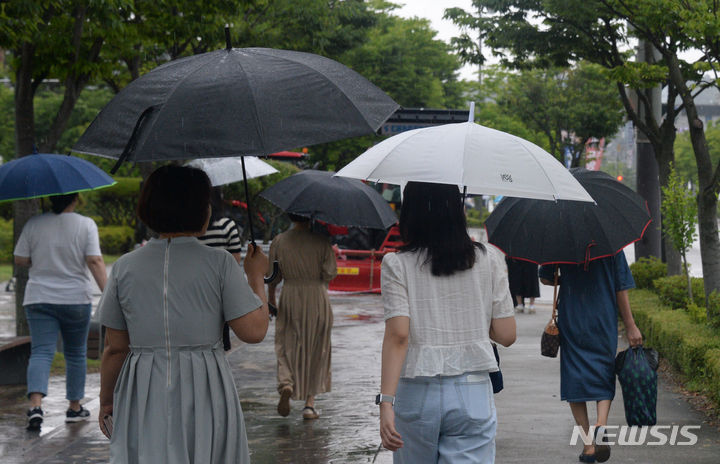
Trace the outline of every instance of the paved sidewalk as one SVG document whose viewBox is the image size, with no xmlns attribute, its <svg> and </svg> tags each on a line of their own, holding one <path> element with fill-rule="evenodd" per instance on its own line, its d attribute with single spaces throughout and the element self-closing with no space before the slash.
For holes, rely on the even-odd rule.
<svg viewBox="0 0 720 464">
<path fill-rule="evenodd" d="M 253 464 L 293 463 L 323 464 L 328 463 L 371 463 L 378 446 L 378 410 L 372 401 L 379 388 L 380 356 L 383 328 L 380 297 L 376 295 L 332 295 L 335 318 L 333 337 L 333 392 L 318 396 L 317 406 L 323 416 L 317 421 L 303 421 L 300 412 L 302 402 L 293 402 L 291 415 L 285 419 L 276 415 L 275 366 L 272 324 L 266 341 L 258 345 L 239 345 L 228 356 L 243 405 Z M 559 360 L 540 357 L 539 336 L 550 314 L 549 305 L 543 304 L 535 315 L 518 314 L 519 338 L 514 346 L 499 351 L 506 390 L 495 396 L 499 421 L 496 463 L 576 463 L 581 446 L 569 447 L 572 419 L 568 406 L 559 400 Z M 54 378 L 47 407 L 47 424 L 40 437 L 24 431 L 24 408 L 22 388 L 4 392 L 0 398 L 0 462 L 8 464 L 30 462 L 34 464 L 83 463 L 108 462 L 107 440 L 101 435 L 96 425 L 97 409 L 97 374 L 88 378 L 88 404 L 93 414 L 93 421 L 83 424 L 65 425 L 62 421 L 65 407 L 63 378 Z M 720 432 L 704 424 L 699 432 L 699 442 L 694 446 L 613 446 L 611 462 L 626 463 L 720 463 Z M 658 418 L 661 425 L 687 424 L 702 425 L 702 416 L 692 410 L 680 395 L 671 392 L 661 380 L 658 403 Z M 625 424 L 619 386 L 616 400 L 611 411 L 610 424 Z M 376 464 L 392 463 L 392 454 L 384 450 L 379 453 Z"/>
</svg>

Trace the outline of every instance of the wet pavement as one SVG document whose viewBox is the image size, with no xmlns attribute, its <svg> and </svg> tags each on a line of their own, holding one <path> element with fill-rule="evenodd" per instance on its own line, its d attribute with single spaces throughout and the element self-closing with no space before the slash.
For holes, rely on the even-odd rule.
<svg viewBox="0 0 720 464">
<path fill-rule="evenodd" d="M 244 410 L 253 463 L 303 463 L 314 464 L 337 463 L 371 463 L 378 449 L 378 410 L 372 401 L 379 388 L 381 342 L 384 328 L 380 295 L 333 295 L 331 299 L 335 316 L 332 366 L 334 391 L 318 396 L 316 406 L 322 417 L 316 421 L 303 421 L 301 414 L 302 402 L 292 402 L 292 413 L 285 419 L 276 414 L 277 399 L 273 342 L 274 323 L 270 328 L 267 338 L 260 345 L 245 345 L 234 339 L 235 348 L 228 355 Z M 497 463 L 576 463 L 581 447 L 568 445 L 572 430 L 572 419 L 568 406 L 559 400 L 559 359 L 542 358 L 539 353 L 540 334 L 551 313 L 546 299 L 534 315 L 518 314 L 518 341 L 512 347 L 499 351 L 506 389 L 495 397 L 498 414 Z M 92 413 L 92 420 L 86 423 L 66 425 L 63 421 L 67 404 L 64 399 L 64 377 L 52 377 L 49 396 L 44 403 L 46 420 L 41 434 L 25 432 L 24 387 L 0 387 L 0 462 L 7 464 L 23 463 L 46 464 L 73 463 L 99 463 L 108 461 L 108 442 L 101 434 L 96 424 L 99 383 L 98 373 L 88 376 L 86 406 Z M 693 446 L 614 446 L 612 462 L 633 463 L 720 463 L 720 432 L 703 422 L 703 417 L 692 409 L 680 394 L 672 392 L 661 379 L 658 403 L 659 423 L 663 425 L 685 424 L 701 426 L 698 443 Z M 610 424 L 625 424 L 619 385 L 617 399 L 611 411 Z M 392 463 L 392 452 L 381 450 L 375 463 L 384 464 Z"/>
</svg>

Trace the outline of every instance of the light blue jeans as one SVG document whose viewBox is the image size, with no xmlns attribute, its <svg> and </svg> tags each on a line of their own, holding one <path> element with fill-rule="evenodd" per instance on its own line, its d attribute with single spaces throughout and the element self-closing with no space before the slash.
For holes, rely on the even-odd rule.
<svg viewBox="0 0 720 464">
<path fill-rule="evenodd" d="M 86 363 L 87 341 L 91 311 L 91 304 L 62 305 L 50 304 L 33 304 L 24 306 L 31 335 L 31 355 L 27 371 L 27 378 L 28 396 L 32 393 L 41 393 L 43 397 L 47 395 L 48 384 L 51 365 L 56 349 L 58 332 L 62 335 L 64 353 L 66 365 L 66 399 L 73 401 L 81 400 L 84 396 L 86 373 Z"/>
<path fill-rule="evenodd" d="M 403 447 L 394 453 L 394 464 L 446 464 L 493 463 L 495 458 L 495 438 L 497 421 L 491 383 L 487 372 L 476 372 L 453 376 L 401 378 L 396 392 L 395 413 L 395 425 L 404 443 Z"/>
</svg>

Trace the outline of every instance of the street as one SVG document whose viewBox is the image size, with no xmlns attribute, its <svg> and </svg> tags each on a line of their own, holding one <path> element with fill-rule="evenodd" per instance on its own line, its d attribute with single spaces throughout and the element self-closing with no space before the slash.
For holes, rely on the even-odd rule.
<svg viewBox="0 0 720 464">
<path fill-rule="evenodd" d="M 381 297 L 377 295 L 335 295 L 331 296 L 335 318 L 333 337 L 333 392 L 319 395 L 316 406 L 322 415 L 318 421 L 303 421 L 301 414 L 302 402 L 293 402 L 291 415 L 285 419 L 276 414 L 277 400 L 273 343 L 273 323 L 264 342 L 258 345 L 245 345 L 234 339 L 235 346 L 228 356 L 243 407 L 253 463 L 371 463 L 379 447 L 378 409 L 372 401 L 379 388 L 380 356 L 383 328 Z M 540 334 L 550 314 L 550 304 L 542 300 L 536 315 L 518 314 L 518 340 L 514 345 L 499 351 L 506 389 L 495 396 L 498 414 L 497 463 L 524 463 L 530 461 L 540 463 L 576 462 L 580 449 L 568 445 L 572 431 L 572 420 L 568 406 L 559 400 L 559 359 L 542 358 L 539 353 Z M 52 377 L 49 395 L 44 402 L 46 420 L 40 435 L 25 432 L 24 387 L 4 387 L 0 396 L 0 455 L 3 463 L 99 463 L 108 461 L 108 442 L 97 428 L 99 374 L 90 374 L 87 381 L 86 406 L 92 413 L 92 420 L 86 423 L 67 425 L 63 422 L 66 405 L 64 398 L 64 380 L 62 376 Z M 720 452 L 720 434 L 718 430 L 702 423 L 703 417 L 692 409 L 680 394 L 672 392 L 661 378 L 658 399 L 658 423 L 662 425 L 702 425 L 695 446 L 614 446 L 612 462 L 655 463 L 716 463 Z M 610 424 L 620 425 L 625 423 L 619 384 L 616 399 L 611 411 Z M 375 463 L 392 463 L 392 453 L 382 449 Z"/>
</svg>

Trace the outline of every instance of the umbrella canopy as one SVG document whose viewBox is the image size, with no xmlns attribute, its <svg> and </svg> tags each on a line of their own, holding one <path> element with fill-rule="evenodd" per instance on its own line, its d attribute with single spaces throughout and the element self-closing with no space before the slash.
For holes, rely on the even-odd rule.
<svg viewBox="0 0 720 464">
<path fill-rule="evenodd" d="M 187 163 L 187 165 L 201 169 L 206 172 L 211 182 L 212 186 L 219 186 L 244 180 L 243 173 L 243 161 L 240 156 L 230 158 L 215 158 L 197 159 Z M 244 160 L 247 179 L 265 176 L 279 172 L 273 166 L 255 157 L 248 157 Z"/>
<path fill-rule="evenodd" d="M 518 197 L 550 200 L 563 199 L 593 202 L 592 198 L 568 172 L 561 163 L 543 149 L 524 139 L 471 122 L 449 124 L 412 130 L 391 137 L 372 147 L 339 171 L 336 175 L 401 185 L 408 181 L 453 184 L 466 189 L 469 194 L 498 194 Z"/>
<path fill-rule="evenodd" d="M 397 222 L 397 216 L 380 194 L 359 180 L 335 177 L 333 172 L 305 170 L 288 177 L 261 192 L 260 196 L 271 202 L 286 212 L 319 220 L 333 225 L 385 229 Z"/>
<path fill-rule="evenodd" d="M 122 157 L 132 161 L 152 161 L 249 155 L 265 155 L 290 148 L 326 142 L 375 132 L 399 106 L 390 97 L 363 77 L 340 63 L 315 54 L 264 48 L 247 48 L 233 49 L 229 48 L 171 61 L 156 68 L 129 84 L 104 107 L 73 148 L 74 151 L 114 158 Z"/>
<path fill-rule="evenodd" d="M 7 201 L 73 193 L 97 189 L 110 186 L 116 183 L 110 176 L 93 164 L 87 161 L 76 157 L 56 154 L 32 154 L 11 161 L 0 166 L 0 201 Z"/>
<path fill-rule="evenodd" d="M 582 263 L 616 254 L 629 244 L 641 239 L 651 220 L 645 200 L 632 190 L 604 172 L 587 170 L 583 168 L 574 168 L 569 171 L 593 197 L 597 204 L 573 201 L 550 202 L 516 198 L 504 198 L 485 222 L 488 234 L 488 241 L 511 257 L 534 262 L 538 264 L 563 263 Z"/>
</svg>

